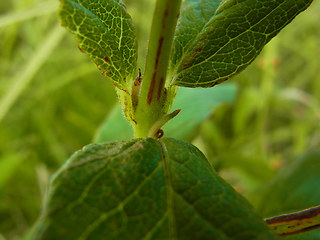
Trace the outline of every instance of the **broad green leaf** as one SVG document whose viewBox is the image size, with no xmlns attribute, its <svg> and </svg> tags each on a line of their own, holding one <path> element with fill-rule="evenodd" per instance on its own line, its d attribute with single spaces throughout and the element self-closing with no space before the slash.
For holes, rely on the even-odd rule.
<svg viewBox="0 0 320 240">
<path fill-rule="evenodd" d="M 197 126 L 215 110 L 219 106 L 223 103 L 230 103 L 234 100 L 236 92 L 236 86 L 231 84 L 222 84 L 213 89 L 196 89 L 180 88 L 178 92 L 172 108 L 173 110 L 182 109 L 179 115 L 165 125 L 163 129 L 166 136 L 182 139 L 188 139 L 192 134 Z M 95 135 L 94 142 L 100 143 L 108 141 L 123 140 L 127 140 L 133 137 L 132 129 L 128 121 L 126 121 L 119 106 L 117 105 L 110 115 L 108 115 L 105 122 L 100 126 Z"/>
<path fill-rule="evenodd" d="M 136 42 L 134 29 L 132 25 L 132 21 L 130 17 L 126 12 L 121 0 L 95 0 L 91 1 L 83 0 L 61 0 L 60 12 L 59 13 L 62 25 L 75 34 L 79 41 L 79 48 L 86 53 L 96 63 L 98 67 L 107 78 L 112 80 L 115 85 L 123 89 L 127 89 L 126 82 L 132 79 L 136 69 Z"/>
<path fill-rule="evenodd" d="M 253 195 L 251 199 L 254 204 L 264 217 L 271 217 L 303 210 L 320 204 L 320 193 L 318 189 L 320 181 L 320 152 L 314 152 L 305 155 L 297 159 L 278 174 L 272 182 Z M 320 238 L 320 230 L 299 234 L 295 236 L 288 236 L 283 239 L 294 239 L 315 240 Z"/>
<path fill-rule="evenodd" d="M 133 132 L 132 128 L 130 124 L 125 118 L 125 117 L 122 112 L 121 108 L 119 104 L 116 104 L 113 109 L 110 113 L 106 118 L 106 119 L 97 130 L 94 137 L 93 142 L 97 143 L 101 143 L 109 141 L 111 141 L 128 140 L 132 138 L 133 138 Z"/>
<path fill-rule="evenodd" d="M 180 19 L 176 31 L 170 69 L 171 83 L 178 86 L 195 87 L 211 87 L 229 78 L 245 69 L 255 58 L 260 53 L 262 49 L 277 33 L 294 19 L 296 15 L 303 11 L 311 4 L 312 0 L 285 0 L 281 1 L 275 0 L 228 0 L 220 1 L 198 0 L 190 0 L 184 2 Z"/>
<path fill-rule="evenodd" d="M 245 240 L 256 239 L 276 239 L 275 233 L 270 232 L 266 224 L 254 211 L 247 201 L 217 175 L 202 153 L 191 144 L 167 138 L 160 141 L 150 138 L 130 140 L 125 142 L 118 142 L 90 145 L 74 154 L 55 176 L 51 183 L 48 196 L 48 200 L 42 215 L 32 234 L 31 239 L 96 239 L 129 239 L 133 240 L 152 239 L 241 239 Z"/>
<path fill-rule="evenodd" d="M 206 24 L 214 14 L 219 5 L 222 0 L 186 0 L 182 2 L 181 10 L 181 14 L 177 24 L 171 57 L 170 67 L 172 70 L 180 65 L 182 61 L 188 53 L 188 49 L 194 45 L 198 35 L 199 35 Z"/>
<path fill-rule="evenodd" d="M 236 86 L 232 84 L 224 84 L 212 89 L 200 89 L 180 88 L 178 91 L 177 96 L 173 104 L 172 110 L 178 109 L 182 109 L 178 116 L 173 119 L 166 124 L 163 129 L 166 136 L 172 137 L 180 139 L 189 139 L 194 133 L 197 127 L 201 124 L 203 120 L 210 116 L 221 104 L 226 103 L 231 103 L 234 101 L 237 90 Z"/>
</svg>

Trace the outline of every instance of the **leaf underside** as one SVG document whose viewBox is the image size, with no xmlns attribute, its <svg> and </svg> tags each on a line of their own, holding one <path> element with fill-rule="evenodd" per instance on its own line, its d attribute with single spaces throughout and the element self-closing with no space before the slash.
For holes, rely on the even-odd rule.
<svg viewBox="0 0 320 240">
<path fill-rule="evenodd" d="M 89 56 L 107 78 L 113 81 L 115 85 L 123 89 L 128 89 L 126 83 L 132 79 L 136 69 L 137 54 L 136 45 L 136 38 L 131 18 L 126 12 L 124 7 L 120 0 L 94 0 L 90 1 L 84 0 L 61 0 L 59 15 L 62 25 L 75 34 L 79 41 L 79 48 Z"/>
<path fill-rule="evenodd" d="M 275 233 L 270 232 L 267 226 L 247 202 L 216 174 L 202 153 L 191 144 L 172 139 L 156 140 L 150 139 L 136 139 L 123 142 L 118 142 L 90 145 L 74 154 L 54 178 L 51 184 L 47 203 L 42 216 L 34 230 L 33 239 L 129 239 L 135 240 L 150 239 L 242 239 L 246 240 L 255 239 L 276 239 Z"/>
<path fill-rule="evenodd" d="M 178 23 L 174 42 L 170 68 L 171 84 L 188 87 L 210 87 L 224 81 L 243 70 L 255 59 L 262 49 L 277 33 L 294 19 L 298 14 L 304 10 L 311 4 L 312 0 L 199 0 L 186 0 L 183 5 L 180 19 Z"/>
</svg>

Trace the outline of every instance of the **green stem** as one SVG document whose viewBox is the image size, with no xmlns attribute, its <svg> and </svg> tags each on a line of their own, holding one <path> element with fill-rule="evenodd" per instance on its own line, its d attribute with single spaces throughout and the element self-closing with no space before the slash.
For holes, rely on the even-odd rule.
<svg viewBox="0 0 320 240">
<path fill-rule="evenodd" d="M 135 119 L 137 123 L 135 127 L 135 137 L 156 137 L 156 132 L 149 132 L 153 125 L 166 116 L 168 107 L 171 100 L 167 96 L 168 94 L 165 85 L 167 71 L 173 38 L 176 25 L 180 10 L 181 0 L 157 0 L 153 18 L 146 61 L 146 66 L 143 79 L 138 103 L 135 110 Z"/>
</svg>

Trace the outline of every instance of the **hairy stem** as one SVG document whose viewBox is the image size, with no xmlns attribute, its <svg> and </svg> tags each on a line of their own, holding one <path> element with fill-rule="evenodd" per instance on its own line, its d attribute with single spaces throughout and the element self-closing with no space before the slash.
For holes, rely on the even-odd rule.
<svg viewBox="0 0 320 240">
<path fill-rule="evenodd" d="M 142 82 L 138 103 L 135 110 L 135 118 L 137 122 L 135 129 L 135 137 L 153 137 L 157 134 L 149 131 L 153 126 L 157 122 L 167 114 L 168 105 L 172 100 L 167 98 L 167 91 L 165 88 L 166 77 L 170 54 L 176 25 L 180 10 L 181 0 L 157 0 L 152 23 L 152 27 L 149 41 L 148 52 L 146 60 L 146 66 Z"/>
<path fill-rule="evenodd" d="M 318 206 L 303 211 L 285 215 L 283 215 L 267 219 L 266 218 L 266 222 L 269 226 L 271 228 L 277 233 L 281 236 L 289 235 L 312 230 L 318 228 L 320 228 L 320 206 Z"/>
</svg>

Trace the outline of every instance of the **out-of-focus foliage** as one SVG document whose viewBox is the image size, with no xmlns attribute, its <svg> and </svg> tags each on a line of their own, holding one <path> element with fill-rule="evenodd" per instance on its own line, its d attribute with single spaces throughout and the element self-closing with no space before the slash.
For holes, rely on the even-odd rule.
<svg viewBox="0 0 320 240">
<path fill-rule="evenodd" d="M 286 213 L 291 213 L 319 205 L 320 196 L 320 192 L 316 190 L 320 180 L 320 151 L 310 152 L 301 156 L 300 156 L 289 163 L 279 172 L 275 178 L 256 191 L 250 194 L 249 198 L 258 211 L 265 217 L 270 217 L 280 215 Z M 313 231 L 286 237 L 287 240 L 301 239 L 310 240 L 315 240 L 319 239 L 320 233 L 320 229 Z"/>
<path fill-rule="evenodd" d="M 0 240 L 19 239 L 26 233 L 37 218 L 49 176 L 75 151 L 92 141 L 94 133 L 116 101 L 116 97 L 112 85 L 96 70 L 96 66 L 83 54 L 77 48 L 77 41 L 58 26 L 57 11 L 58 1 L 22 0 L 0 1 Z M 314 1 L 310 8 L 299 16 L 265 47 L 261 55 L 243 73 L 229 81 L 238 84 L 239 92 L 234 104 L 223 105 L 201 124 L 193 138 L 193 142 L 203 151 L 223 177 L 233 184 L 237 190 L 246 195 L 263 186 L 299 154 L 320 148 L 320 60 L 320 34 L 319 21 L 320 1 Z M 128 10 L 134 19 L 139 40 L 139 50 L 138 66 L 142 67 L 151 20 L 153 1 L 147 0 L 128 1 Z"/>
<path fill-rule="evenodd" d="M 235 103 L 231 106 L 222 108 L 209 119 L 202 124 L 199 137 L 195 140 L 212 161 L 216 168 L 220 170 L 225 177 L 231 177 L 230 181 L 236 184 L 241 192 L 245 192 L 268 180 L 275 173 L 298 155 L 312 150 L 319 149 L 320 143 L 320 62 L 318 56 L 320 52 L 320 29 L 316 23 L 320 18 L 317 14 L 320 8 L 320 2 L 314 2 L 308 10 L 296 18 L 289 26 L 267 45 L 257 60 L 244 72 L 230 81 L 239 85 L 239 93 Z M 259 169 L 257 165 L 266 163 L 270 167 Z M 271 173 L 263 175 L 263 172 Z M 253 161 L 255 165 L 253 170 Z"/>
</svg>

